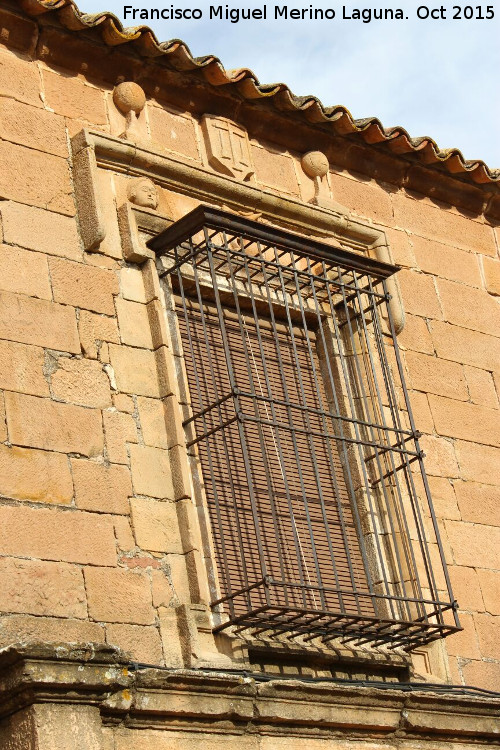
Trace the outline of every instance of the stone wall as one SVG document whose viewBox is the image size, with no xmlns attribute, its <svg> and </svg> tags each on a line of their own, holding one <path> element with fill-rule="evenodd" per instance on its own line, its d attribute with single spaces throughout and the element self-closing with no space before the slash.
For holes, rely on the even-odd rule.
<svg viewBox="0 0 500 750">
<path fill-rule="evenodd" d="M 152 261 L 139 266 L 122 260 L 117 227 L 110 229 L 101 253 L 83 252 L 76 213 L 70 139 L 84 127 L 118 136 L 127 129 L 126 117 L 114 106 L 111 89 L 70 70 L 55 69 L 36 57 L 31 41 L 35 23 L 25 19 L 25 25 L 0 52 L 0 217 L 0 645 L 20 640 L 95 641 L 120 646 L 140 662 L 181 666 L 187 661 L 184 629 L 204 617 L 207 592 L 197 588 L 205 573 L 195 508 L 185 488 L 189 483 L 183 435 L 172 428 L 180 399 L 175 373 L 183 364 L 169 346 L 157 278 Z M 334 168 L 321 188 L 329 198 L 387 231 L 393 261 L 403 266 L 398 276 L 407 323 L 399 336 L 417 425 L 424 434 L 427 467 L 452 581 L 460 606 L 464 631 L 446 640 L 450 682 L 500 688 L 500 514 L 498 501 L 500 352 L 500 232 L 483 218 L 364 176 Z M 155 150 L 209 168 L 199 120 L 190 113 L 150 98 L 134 125 L 134 137 L 149 142 Z M 310 202 L 315 188 L 300 166 L 301 155 L 253 138 L 250 142 L 256 185 L 274 194 Z M 197 199 L 160 190 L 160 210 L 177 220 L 197 203 Z M 105 203 L 112 214 L 127 178 L 100 170 Z M 211 635 L 202 625 L 187 649 L 201 658 L 216 650 Z"/>
</svg>

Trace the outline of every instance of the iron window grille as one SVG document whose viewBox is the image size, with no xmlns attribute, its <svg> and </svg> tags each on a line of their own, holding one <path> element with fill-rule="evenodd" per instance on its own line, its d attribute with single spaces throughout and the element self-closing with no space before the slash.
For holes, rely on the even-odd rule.
<svg viewBox="0 0 500 750">
<path fill-rule="evenodd" d="M 333 639 L 412 648 L 452 633 L 460 628 L 423 463 L 423 457 L 413 419 L 389 306 L 386 279 L 397 271 L 396 267 L 202 205 L 148 243 L 163 259 L 163 270 L 175 305 L 189 388 L 190 411 L 185 423 L 188 447 L 200 462 L 216 560 L 213 608 L 216 632 L 233 625 L 234 632 L 272 633 L 327 643 Z"/>
</svg>

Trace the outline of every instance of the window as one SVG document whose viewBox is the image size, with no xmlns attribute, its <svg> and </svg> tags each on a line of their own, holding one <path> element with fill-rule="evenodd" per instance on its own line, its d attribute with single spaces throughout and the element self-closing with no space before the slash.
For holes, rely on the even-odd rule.
<svg viewBox="0 0 500 750">
<path fill-rule="evenodd" d="M 201 205 L 149 243 L 163 256 L 169 290 L 174 299 L 189 388 L 190 411 L 185 422 L 188 446 L 199 460 L 215 553 L 216 579 L 213 607 L 217 631 L 233 626 L 235 632 L 274 633 L 328 642 L 335 638 L 410 648 L 454 632 L 459 626 L 419 446 L 390 315 L 385 280 L 398 268 Z"/>
</svg>

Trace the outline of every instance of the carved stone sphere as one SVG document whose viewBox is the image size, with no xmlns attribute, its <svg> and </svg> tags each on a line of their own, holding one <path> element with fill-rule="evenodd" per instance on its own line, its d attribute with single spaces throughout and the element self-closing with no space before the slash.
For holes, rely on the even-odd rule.
<svg viewBox="0 0 500 750">
<path fill-rule="evenodd" d="M 127 193 L 129 201 L 138 206 L 156 209 L 158 205 L 158 195 L 156 187 L 152 181 L 148 178 L 138 178 L 130 183 L 127 190 Z"/>
<path fill-rule="evenodd" d="M 302 168 L 306 175 L 311 178 L 322 177 L 326 175 L 329 169 L 329 163 L 327 157 L 321 151 L 310 151 L 302 156 L 301 163 Z"/>
<path fill-rule="evenodd" d="M 113 95 L 113 100 L 115 105 L 122 113 L 127 114 L 132 111 L 139 114 L 145 106 L 146 98 L 144 90 L 137 84 L 133 82 L 122 82 L 114 88 Z"/>
</svg>

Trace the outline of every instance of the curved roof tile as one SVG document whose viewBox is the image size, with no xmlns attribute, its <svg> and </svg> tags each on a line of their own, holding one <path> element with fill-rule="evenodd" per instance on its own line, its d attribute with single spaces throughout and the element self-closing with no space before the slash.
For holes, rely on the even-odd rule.
<svg viewBox="0 0 500 750">
<path fill-rule="evenodd" d="M 130 44 L 142 56 L 151 58 L 165 56 L 172 67 L 181 71 L 200 70 L 208 81 L 215 86 L 231 85 L 235 87 L 245 99 L 268 100 L 279 110 L 300 112 L 311 123 L 330 123 L 338 134 L 359 133 L 367 143 L 384 145 L 397 154 L 413 153 L 427 164 L 442 164 L 449 173 L 479 184 L 500 182 L 500 169 L 491 169 L 481 160 L 466 160 L 458 148 L 441 149 L 431 137 L 412 138 L 403 127 L 385 128 L 377 118 L 354 119 L 348 110 L 342 105 L 326 107 L 314 96 L 295 96 L 285 83 L 261 84 L 251 69 L 226 70 L 219 59 L 211 55 L 195 58 L 186 44 L 179 38 L 160 43 L 152 30 L 144 25 L 125 28 L 117 17 L 109 12 L 86 14 L 81 12 L 73 0 L 20 0 L 21 7 L 31 16 L 39 16 L 46 13 L 55 13 L 63 26 L 75 32 L 97 28 L 107 46 Z"/>
</svg>

